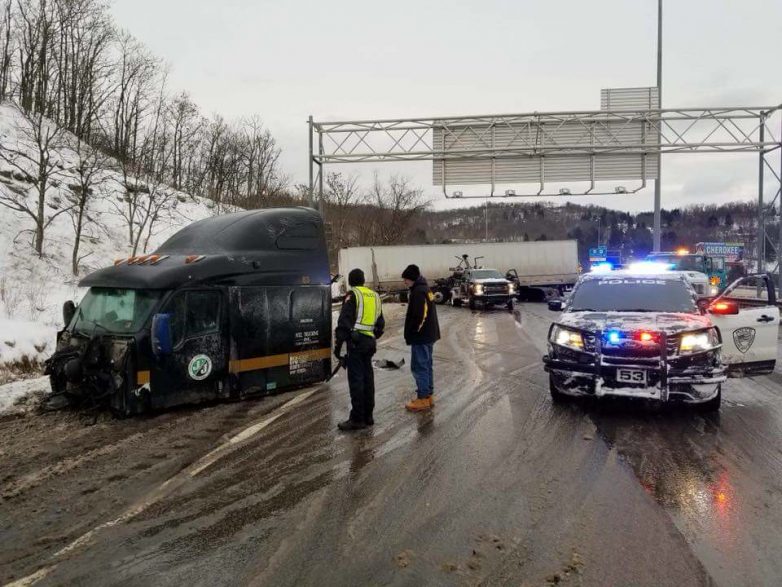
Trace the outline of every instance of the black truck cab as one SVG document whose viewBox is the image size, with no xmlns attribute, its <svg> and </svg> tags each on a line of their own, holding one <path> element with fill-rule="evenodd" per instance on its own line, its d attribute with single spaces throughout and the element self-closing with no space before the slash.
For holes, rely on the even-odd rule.
<svg viewBox="0 0 782 587">
<path fill-rule="evenodd" d="M 304 208 L 281 208 L 234 213 L 198 221 L 176 233 L 153 254 L 123 259 L 82 279 L 81 286 L 90 287 L 79 306 L 67 302 L 64 309 L 66 327 L 58 334 L 57 351 L 47 363 L 53 392 L 76 402 L 107 403 L 116 414 L 129 415 L 147 410 L 223 398 L 239 398 L 322 381 L 327 377 L 330 365 L 331 329 L 330 273 L 322 219 L 315 210 Z"/>
</svg>

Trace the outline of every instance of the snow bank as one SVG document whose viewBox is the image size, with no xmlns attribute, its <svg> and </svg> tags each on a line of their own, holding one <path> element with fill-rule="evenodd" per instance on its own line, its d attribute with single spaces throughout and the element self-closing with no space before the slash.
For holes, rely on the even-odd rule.
<svg viewBox="0 0 782 587">
<path fill-rule="evenodd" d="M 49 391 L 49 386 L 48 377 L 37 377 L 37 378 L 18 381 L 3 385 L 0 385 L 0 414 L 7 412 L 19 410 L 19 406 L 27 396 L 39 393 L 45 393 Z"/>
<path fill-rule="evenodd" d="M 114 169 L 103 169 L 99 188 L 86 211 L 90 221 L 85 227 L 79 255 L 83 256 L 78 277 L 71 274 L 71 257 L 74 241 L 74 228 L 70 217 L 66 212 L 57 216 L 45 231 L 44 258 L 38 258 L 32 246 L 32 219 L 24 214 L 0 205 L 0 371 L 9 364 L 24 359 L 41 360 L 49 356 L 55 344 L 54 334 L 62 325 L 62 303 L 70 299 L 78 302 L 83 293 L 78 286 L 79 279 L 90 272 L 113 263 L 114 259 L 129 256 L 131 252 L 127 224 L 117 209 L 125 195 L 121 174 Z M 172 196 L 170 206 L 163 211 L 148 247 L 151 251 L 183 226 L 215 214 L 214 202 L 169 189 Z M 71 149 L 63 148 L 57 152 L 60 168 L 48 191 L 47 214 L 51 216 L 68 204 L 74 196 L 71 186 L 77 184 L 75 169 L 78 157 Z M 19 129 L 25 124 L 22 116 L 13 106 L 0 103 L 0 144 L 34 153 L 34 146 Z M 35 187 L 6 162 L 0 160 L 0 190 L 24 194 L 33 203 Z"/>
<path fill-rule="evenodd" d="M 9 320 L 0 319 L 0 365 L 20 363 L 26 359 L 38 363 L 48 357 L 55 343 L 56 328 L 37 322 Z"/>
</svg>

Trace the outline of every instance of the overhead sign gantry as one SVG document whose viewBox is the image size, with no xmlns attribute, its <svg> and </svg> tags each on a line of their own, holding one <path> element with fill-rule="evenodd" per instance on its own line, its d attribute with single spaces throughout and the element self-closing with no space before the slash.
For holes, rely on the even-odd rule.
<svg viewBox="0 0 782 587">
<path fill-rule="evenodd" d="M 636 193 L 658 175 L 659 156 L 672 153 L 685 154 L 753 153 L 758 155 L 758 193 L 759 209 L 756 254 L 758 270 L 765 270 L 765 250 L 773 244 L 766 237 L 766 219 L 780 207 L 782 184 L 782 105 L 659 109 L 655 87 L 602 90 L 600 111 L 536 112 L 523 114 L 336 121 L 316 121 L 310 116 L 310 203 L 322 198 L 325 166 L 332 164 L 432 161 L 433 184 L 441 188 L 446 198 L 545 197 Z M 489 191 L 467 195 L 448 186 L 487 186 Z M 582 182 L 588 186 L 579 190 L 561 184 Z M 778 266 L 782 259 L 782 246 L 776 252 Z M 765 190 L 775 194 L 769 202 L 765 197 Z"/>
</svg>

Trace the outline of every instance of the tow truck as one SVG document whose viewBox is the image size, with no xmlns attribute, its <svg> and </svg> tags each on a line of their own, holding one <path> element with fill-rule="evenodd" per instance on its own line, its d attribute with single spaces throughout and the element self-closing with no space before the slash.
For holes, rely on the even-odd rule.
<svg viewBox="0 0 782 587">
<path fill-rule="evenodd" d="M 483 257 L 473 257 L 473 267 L 469 264 L 468 255 L 462 255 L 464 265 L 460 264 L 456 269 L 451 281 L 450 300 L 453 306 L 459 307 L 466 303 L 471 310 L 475 310 L 478 304 L 482 305 L 485 310 L 496 305 L 505 305 L 509 311 L 513 311 L 513 301 L 516 296 L 516 285 L 496 269 L 480 267 L 477 262 Z"/>
<path fill-rule="evenodd" d="M 691 254 L 687 248 L 681 248 L 674 252 L 659 252 L 648 254 L 646 261 L 669 264 L 670 269 L 689 273 L 694 287 L 701 297 L 715 296 L 727 286 L 727 270 L 725 257 L 699 253 Z M 703 279 L 694 274 L 702 274 L 706 278 Z M 705 284 L 701 288 L 701 280 Z"/>
<path fill-rule="evenodd" d="M 682 272 L 647 273 L 628 270 L 609 273 L 592 273 L 581 276 L 568 300 L 549 301 L 549 310 L 562 312 L 550 326 L 547 353 L 543 358 L 544 368 L 549 373 L 550 393 L 556 403 L 574 396 L 617 396 L 696 405 L 704 411 L 719 410 L 723 385 L 729 372 L 740 371 L 749 375 L 773 372 L 777 356 L 777 339 L 780 317 L 773 281 L 768 274 L 751 275 L 736 281 L 714 300 L 702 299 Z M 765 305 L 745 306 L 730 293 L 748 286 L 755 288 L 762 287 L 766 293 Z"/>
</svg>

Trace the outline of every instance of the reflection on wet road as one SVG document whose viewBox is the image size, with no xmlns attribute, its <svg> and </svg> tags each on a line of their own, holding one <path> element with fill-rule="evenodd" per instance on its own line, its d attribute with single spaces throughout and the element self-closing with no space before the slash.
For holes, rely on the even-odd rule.
<svg viewBox="0 0 782 587">
<path fill-rule="evenodd" d="M 729 381 L 720 415 L 704 416 L 690 410 L 662 410 L 626 402 L 580 402 L 559 407 L 551 403 L 541 361 L 550 316 L 542 305 L 526 305 L 521 328 L 504 312 L 479 313 L 442 307 L 441 320 L 444 339 L 436 347 L 436 407 L 431 413 L 409 414 L 401 406 L 414 389 L 408 368 L 376 372 L 378 392 L 375 428 L 352 435 L 338 434 L 336 424 L 349 410 L 345 379 L 339 377 L 183 482 L 155 495 L 145 508 L 121 523 L 102 528 L 66 556 L 43 555 L 15 571 L 16 578 L 44 567 L 41 584 L 255 584 L 259 585 L 422 584 L 725 585 L 774 585 L 782 575 L 782 402 L 782 376 Z M 377 357 L 395 359 L 407 353 L 393 323 Z"/>
</svg>

